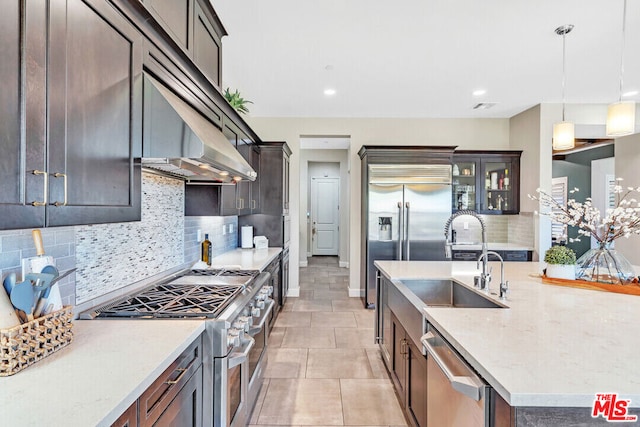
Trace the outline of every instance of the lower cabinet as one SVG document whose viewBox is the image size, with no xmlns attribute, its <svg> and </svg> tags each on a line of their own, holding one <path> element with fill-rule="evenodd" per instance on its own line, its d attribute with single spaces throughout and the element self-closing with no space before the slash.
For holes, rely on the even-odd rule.
<svg viewBox="0 0 640 427">
<path fill-rule="evenodd" d="M 136 400 L 112 425 L 112 427 L 138 427 L 138 401 Z"/>
<path fill-rule="evenodd" d="M 532 251 L 522 250 L 498 250 L 497 253 L 502 257 L 504 261 L 519 261 L 528 262 L 532 261 Z M 462 261 L 476 261 L 483 251 L 478 250 L 453 250 L 452 253 L 453 260 Z M 496 256 L 489 254 L 489 261 L 498 261 Z"/>
<path fill-rule="evenodd" d="M 426 427 L 427 423 L 427 361 L 421 350 L 414 344 L 393 312 L 391 312 L 390 327 L 392 347 L 391 358 L 391 375 L 403 408 L 414 426 L 421 427 Z"/>
<path fill-rule="evenodd" d="M 111 427 L 156 426 L 169 426 L 194 427 L 202 425 L 203 406 L 202 397 L 203 388 L 202 369 L 202 345 L 201 338 L 198 338 L 173 362 Z"/>
</svg>

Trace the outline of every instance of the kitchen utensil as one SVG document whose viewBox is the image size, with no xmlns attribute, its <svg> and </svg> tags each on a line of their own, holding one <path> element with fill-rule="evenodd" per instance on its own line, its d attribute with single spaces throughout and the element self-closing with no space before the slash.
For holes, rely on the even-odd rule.
<svg viewBox="0 0 640 427">
<path fill-rule="evenodd" d="M 11 303 L 8 293 L 0 291 L 0 329 L 5 329 L 13 327 L 21 323 L 19 319 L 16 314 L 15 309 Z M 15 284 L 15 275 L 16 274 L 12 273 L 4 279 L 6 289 L 9 276 L 13 275 L 13 284 L 9 285 L 12 289 Z"/>
<path fill-rule="evenodd" d="M 15 285 L 12 290 L 10 297 L 11 302 L 15 308 L 22 311 L 26 314 L 28 322 L 34 319 L 33 310 L 36 299 L 36 295 L 38 295 L 49 287 L 53 278 L 53 274 L 42 273 L 38 274 L 31 273 L 27 274 L 24 281 Z"/>
<path fill-rule="evenodd" d="M 57 275 L 58 271 L 54 266 L 55 272 L 55 276 L 51 282 L 49 287 L 45 289 L 36 304 L 36 307 L 34 311 L 34 316 L 37 317 L 55 310 L 52 304 L 60 300 L 61 300 L 59 290 L 57 283 L 64 278 L 76 271 L 76 267 L 65 272 L 61 275 Z M 50 297 L 54 291 L 57 295 L 55 299 Z M 44 274 L 45 270 L 51 271 L 53 270 L 46 268 L 51 266 L 47 266 L 43 271 Z M 60 307 L 55 309 L 61 309 L 61 302 L 59 303 Z"/>
<path fill-rule="evenodd" d="M 40 273 L 45 266 L 54 264 L 54 260 L 52 256 L 46 256 L 45 253 L 41 234 L 40 230 L 32 230 L 32 234 L 37 256 L 28 258 L 22 260 L 22 277 L 26 277 L 30 273 Z"/>
<path fill-rule="evenodd" d="M 3 282 L 4 289 L 6 290 L 7 295 L 10 295 L 11 291 L 15 285 L 16 283 L 16 274 L 12 272 L 6 276 Z"/>
</svg>

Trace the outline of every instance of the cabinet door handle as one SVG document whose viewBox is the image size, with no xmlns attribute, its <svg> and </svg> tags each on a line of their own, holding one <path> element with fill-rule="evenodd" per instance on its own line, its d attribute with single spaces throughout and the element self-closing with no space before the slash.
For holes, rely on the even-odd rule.
<svg viewBox="0 0 640 427">
<path fill-rule="evenodd" d="M 48 183 L 48 172 L 39 170 L 33 170 L 32 174 L 35 175 L 43 175 L 44 177 L 43 202 L 34 201 L 30 204 L 33 206 L 45 206 L 47 205 Z"/>
<path fill-rule="evenodd" d="M 66 206 L 67 204 L 68 199 L 67 182 L 67 174 L 61 173 L 55 173 L 52 175 L 56 178 L 62 177 L 63 179 L 64 196 L 64 200 L 65 201 L 61 202 L 56 201 L 56 202 L 52 204 L 58 207 L 61 206 Z"/>
<path fill-rule="evenodd" d="M 257 203 L 255 199 L 253 200 L 252 201 L 252 205 L 251 209 L 256 209 L 256 207 Z"/>
<path fill-rule="evenodd" d="M 236 209 L 239 209 L 237 210 L 241 209 L 241 199 L 237 198 L 239 199 L 236 199 Z"/>
</svg>

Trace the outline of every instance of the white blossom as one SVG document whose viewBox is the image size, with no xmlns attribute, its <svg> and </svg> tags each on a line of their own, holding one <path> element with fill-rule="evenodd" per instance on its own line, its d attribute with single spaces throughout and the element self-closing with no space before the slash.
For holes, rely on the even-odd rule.
<svg viewBox="0 0 640 427">
<path fill-rule="evenodd" d="M 547 208 L 535 213 L 548 216 L 555 222 L 577 227 L 579 235 L 590 236 L 602 244 L 608 244 L 620 237 L 628 238 L 632 234 L 640 234 L 640 206 L 637 199 L 630 196 L 634 193 L 640 193 L 640 187 L 628 187 L 624 189 L 619 184 L 622 178 L 616 178 L 618 185 L 614 186 L 613 190 L 616 200 L 615 206 L 606 210 L 604 217 L 598 209 L 594 207 L 591 198 L 587 197 L 584 202 L 577 202 L 574 198 L 567 200 L 567 206 L 561 206 L 547 193 L 539 188 L 535 190 L 540 196 L 527 195 L 530 199 L 539 201 L 540 206 Z M 580 241 L 580 238 L 570 238 L 569 242 Z M 578 192 L 579 188 L 575 188 L 568 193 Z"/>
</svg>

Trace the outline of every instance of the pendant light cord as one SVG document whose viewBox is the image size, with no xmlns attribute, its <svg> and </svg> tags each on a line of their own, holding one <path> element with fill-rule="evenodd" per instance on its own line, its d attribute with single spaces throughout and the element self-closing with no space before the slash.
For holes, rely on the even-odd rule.
<svg viewBox="0 0 640 427">
<path fill-rule="evenodd" d="M 566 32 L 563 32 L 562 36 L 563 38 L 563 65 L 562 88 L 562 122 L 566 121 L 565 120 L 565 91 L 566 69 Z"/>
<path fill-rule="evenodd" d="M 623 0 L 623 9 L 622 32 L 622 40 L 621 44 L 622 48 L 621 54 L 620 73 L 619 103 L 622 101 L 623 87 L 624 62 L 625 42 L 626 18 L 627 0 Z"/>
</svg>

